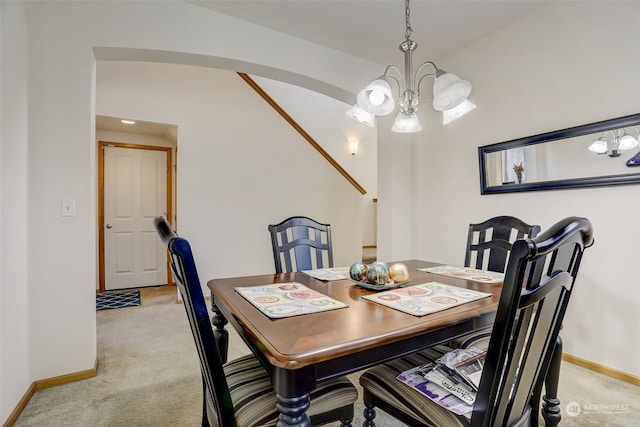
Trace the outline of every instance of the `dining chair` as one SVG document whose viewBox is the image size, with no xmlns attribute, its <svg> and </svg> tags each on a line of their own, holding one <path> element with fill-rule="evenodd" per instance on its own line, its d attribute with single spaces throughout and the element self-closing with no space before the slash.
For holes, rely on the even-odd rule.
<svg viewBox="0 0 640 427">
<path fill-rule="evenodd" d="M 333 256 L 330 224 L 323 224 L 305 216 L 296 216 L 285 219 L 278 224 L 269 224 L 268 229 L 270 233 L 276 274 L 333 267 Z"/>
<path fill-rule="evenodd" d="M 511 216 L 496 216 L 480 223 L 474 224 L 469 224 L 464 266 L 497 272 L 504 272 L 512 245 L 515 240 L 535 237 L 541 230 L 540 225 L 530 225 L 518 218 Z"/>
<path fill-rule="evenodd" d="M 542 228 L 538 225 L 531 225 L 514 216 L 497 216 L 476 224 L 469 224 L 464 266 L 474 268 L 504 273 L 513 242 L 520 239 L 536 237 Z M 466 348 L 472 345 L 479 348 L 486 350 L 491 332 L 491 326 L 461 337 L 449 343 L 449 346 Z"/>
<path fill-rule="evenodd" d="M 190 245 L 187 240 L 178 236 L 164 217 L 156 217 L 153 224 L 170 255 L 170 265 L 178 287 L 181 293 L 200 361 L 203 389 L 202 427 L 275 426 L 279 415 L 276 403 L 276 395 L 271 383 L 270 374 L 253 354 L 247 355 L 226 363 L 221 362 L 226 351 L 221 348 L 214 335 Z M 354 415 L 354 404 L 358 395 L 357 388 L 344 376 L 319 383 L 310 396 L 310 405 L 307 411 L 313 426 L 339 421 L 342 426 L 350 426 Z"/>
<path fill-rule="evenodd" d="M 538 425 L 539 404 L 542 385 L 554 351 L 554 346 L 574 285 L 584 250 L 593 243 L 591 222 L 585 218 L 569 217 L 560 221 L 533 239 L 521 239 L 514 243 L 505 273 L 505 278 L 474 405 L 469 419 L 463 415 L 456 415 L 396 378 L 402 371 L 433 361 L 451 349 L 444 346 L 437 346 L 409 356 L 396 359 L 369 369 L 359 377 L 363 391 L 365 426 L 374 426 L 375 407 L 412 426 L 429 426 L 442 427 L 453 426 L 492 427 Z"/>
</svg>

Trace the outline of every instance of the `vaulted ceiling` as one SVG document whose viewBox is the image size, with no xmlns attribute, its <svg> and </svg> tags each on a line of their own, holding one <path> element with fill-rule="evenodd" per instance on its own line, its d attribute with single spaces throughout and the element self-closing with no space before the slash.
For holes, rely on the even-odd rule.
<svg viewBox="0 0 640 427">
<path fill-rule="evenodd" d="M 405 37 L 405 9 L 403 0 L 241 0 L 210 0 L 206 1 L 188 1 L 202 7 L 331 48 L 384 65 L 392 64 L 402 66 L 403 57 L 398 47 Z M 414 0 L 410 5 L 410 19 L 413 32 L 412 39 L 418 43 L 418 48 L 414 54 L 414 59 L 418 64 L 427 60 L 436 61 L 482 37 L 510 24 L 552 1 L 544 0 L 523 0 L 519 1 L 491 0 Z"/>
<path fill-rule="evenodd" d="M 398 47 L 405 37 L 405 8 L 403 0 L 215 0 L 196 1 L 186 0 L 187 2 L 230 17 L 274 30 L 359 57 L 384 66 L 391 63 L 403 69 L 403 57 Z M 410 5 L 411 38 L 419 44 L 414 56 L 415 66 L 427 60 L 436 61 L 469 44 L 476 40 L 512 23 L 550 2 L 546 0 L 522 0 L 516 1 L 494 0 L 413 0 Z M 141 123 L 136 126 L 136 132 L 164 136 L 174 141 L 176 130 L 163 124 Z M 97 128 L 127 132 L 132 128 L 121 124 L 117 118 L 97 117 Z"/>
</svg>

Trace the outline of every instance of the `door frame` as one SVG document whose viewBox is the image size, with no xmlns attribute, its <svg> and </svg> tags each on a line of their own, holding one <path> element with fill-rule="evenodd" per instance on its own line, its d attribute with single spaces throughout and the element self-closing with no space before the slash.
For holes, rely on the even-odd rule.
<svg viewBox="0 0 640 427">
<path fill-rule="evenodd" d="M 99 141 L 98 144 L 98 243 L 99 284 L 97 292 L 100 293 L 105 291 L 105 265 L 104 206 L 104 148 L 109 147 L 161 151 L 165 151 L 167 164 L 166 185 L 166 204 L 167 220 L 173 227 L 173 214 L 172 209 L 173 203 L 172 199 L 173 187 L 172 147 L 157 146 L 115 142 Z M 172 279 L 169 263 L 167 261 L 167 281 L 169 285 L 175 285 Z"/>
</svg>

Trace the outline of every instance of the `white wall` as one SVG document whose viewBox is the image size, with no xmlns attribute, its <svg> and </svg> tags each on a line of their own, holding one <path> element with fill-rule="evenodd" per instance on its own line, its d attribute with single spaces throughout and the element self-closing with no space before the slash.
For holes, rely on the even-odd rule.
<svg viewBox="0 0 640 427">
<path fill-rule="evenodd" d="M 11 184 L 20 194 L 2 193 L 3 221 L 14 216 L 19 222 L 11 225 L 21 240 L 11 247 L 23 251 L 13 272 L 3 273 L 3 325 L 12 325 L 11 334 L 25 335 L 14 339 L 3 332 L 2 363 L 2 420 L 6 419 L 33 381 L 94 368 L 96 357 L 95 288 L 97 273 L 96 161 L 94 119 L 95 54 L 100 59 L 149 59 L 205 65 L 276 78 L 280 73 L 296 83 L 348 102 L 352 94 L 344 88 L 364 84 L 348 70 L 363 69 L 375 74 L 372 64 L 253 25 L 245 24 L 181 1 L 145 2 L 0 2 L 3 17 L 2 62 L 17 86 L 3 82 L 2 105 L 14 108 L 27 98 L 26 110 L 15 111 L 18 120 L 9 128 L 15 136 L 18 175 L 12 176 Z M 202 128 L 184 126 L 178 138 L 186 142 L 179 156 L 192 164 L 181 173 L 182 186 L 198 194 L 199 199 L 189 202 L 187 190 L 178 196 L 185 235 L 196 235 L 211 201 L 229 218 L 229 205 L 241 211 L 236 218 L 247 219 L 267 201 L 273 190 L 237 200 L 228 188 L 210 189 L 216 181 L 198 174 L 203 171 L 235 172 L 229 158 L 240 159 L 242 145 L 228 132 L 217 137 L 225 143 L 235 141 L 213 157 L 200 155 L 213 141 L 202 134 Z M 282 206 L 269 212 L 275 220 L 294 213 L 319 212 L 330 219 L 354 213 L 348 201 L 337 205 L 322 196 L 311 202 L 306 200 L 295 209 Z M 28 288 L 17 297 L 15 309 L 4 310 L 7 292 L 5 278 L 9 275 Z M 231 255 L 209 250 L 212 242 L 227 242 L 236 237 L 223 228 L 198 248 L 224 262 Z M 67 197 L 76 201 L 76 217 L 60 217 L 60 200 Z M 221 261 L 211 265 L 219 275 L 247 273 Z M 268 166 L 251 158 L 241 167 L 272 173 Z M 248 260 L 252 271 L 265 271 L 267 261 Z M 245 174 L 237 183 L 238 187 L 252 186 L 257 178 Z M 269 159 L 269 145 L 261 145 L 258 154 Z M 327 178 L 328 186 L 342 187 L 344 181 Z M 291 150 L 294 156 L 308 149 L 301 144 Z M 18 62 L 5 65 L 14 51 L 18 53 Z M 361 231 L 358 227 L 357 239 L 344 245 L 361 244 Z M 275 129 L 274 137 L 283 137 L 288 130 Z M 180 124 L 170 116 L 156 121 Z M 260 119 L 265 110 L 247 112 Z M 200 122 L 211 121 L 216 115 L 199 117 Z M 3 264 L 12 257 L 4 258 L 6 230 L 3 236 Z M 3 127 L 3 152 L 10 148 L 5 140 Z M 345 262 L 349 255 L 340 255 L 336 262 Z M 327 177 L 328 172 L 321 169 L 318 177 Z M 201 277 L 214 275 L 206 268 Z M 253 99 L 256 94 L 246 91 L 244 95 Z M 274 52 L 271 46 L 288 46 Z M 17 25 L 17 30 L 7 26 L 7 21 Z M 4 90 L 11 85 L 18 93 Z M 282 171 L 275 173 L 277 179 L 283 178 Z M 27 260 L 28 270 L 19 266 Z M 24 17 L 13 10 L 26 11 Z M 261 227 L 254 236 L 263 235 Z"/>
<path fill-rule="evenodd" d="M 350 119 L 345 113 L 351 106 L 328 96 L 289 84 L 269 79 L 257 77 L 253 79 L 310 135 L 327 151 L 329 155 L 349 173 L 366 191 L 363 200 L 363 216 L 362 239 L 363 246 L 376 244 L 375 229 L 375 206 L 372 200 L 377 197 L 377 130 Z M 352 140 L 359 143 L 357 155 L 350 154 L 349 143 Z"/>
<path fill-rule="evenodd" d="M 289 84 L 269 79 L 258 77 L 254 77 L 255 82 L 273 99 L 311 136 L 319 142 L 332 158 L 338 162 L 366 191 L 366 198 L 376 197 L 377 191 L 377 169 L 375 165 L 377 157 L 377 138 L 376 129 L 362 124 L 348 117 L 345 113 L 351 106 L 328 96 Z M 351 155 L 349 149 L 349 140 L 359 141 L 359 149 L 357 155 Z"/>
<path fill-rule="evenodd" d="M 29 376 L 29 306 L 28 259 L 26 237 L 28 233 L 27 223 L 28 213 L 28 156 L 26 142 L 28 135 L 26 123 L 28 119 L 27 104 L 27 46 L 26 17 L 20 5 L 8 4 L 0 13 L 0 36 L 2 57 L 0 72 L 1 101 L 0 106 L 0 350 L 0 420 L 4 420 L 14 408 L 17 401 L 25 392 L 31 383 Z"/>
<path fill-rule="evenodd" d="M 463 263 L 467 224 L 502 214 L 513 215 L 546 228 L 562 218 L 575 215 L 590 218 L 594 227 L 595 245 L 586 251 L 562 333 L 566 353 L 640 377 L 639 353 L 640 294 L 635 273 L 638 255 L 637 244 L 639 185 L 480 196 L 477 147 L 485 145 L 640 112 L 640 34 L 637 30 L 640 2 L 560 2 L 465 48 L 439 65 L 468 79 L 475 85 L 471 97 L 479 107 L 463 118 L 445 127 L 439 124 L 435 113 L 423 110 L 421 118 L 427 131 L 414 137 L 413 178 L 406 183 L 413 187 L 413 253 L 417 257 L 459 265 Z M 379 169 L 381 181 L 393 179 L 394 171 Z M 379 198 L 384 201 L 382 184 Z"/>
<path fill-rule="evenodd" d="M 361 257 L 363 196 L 253 90 L 236 73 L 193 66 L 131 62 L 99 61 L 97 68 L 97 114 L 111 116 L 121 115 L 147 121 L 171 123 L 178 126 L 177 187 L 177 226 L 180 233 L 191 240 L 202 281 L 215 277 L 272 273 L 274 269 L 267 225 L 293 215 L 305 215 L 331 224 L 333 229 L 334 261 L 336 265 L 349 265 Z"/>
</svg>

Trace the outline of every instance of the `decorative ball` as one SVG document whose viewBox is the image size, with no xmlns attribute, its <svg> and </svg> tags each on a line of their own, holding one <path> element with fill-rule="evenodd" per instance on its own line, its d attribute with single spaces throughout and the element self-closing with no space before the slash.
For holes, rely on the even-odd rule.
<svg viewBox="0 0 640 427">
<path fill-rule="evenodd" d="M 396 283 L 400 282 L 404 282 L 409 280 L 409 271 L 408 267 L 404 264 L 400 263 L 393 263 L 389 268 L 389 277 Z"/>
<path fill-rule="evenodd" d="M 375 261 L 370 265 L 380 265 L 384 266 L 388 271 L 389 269 L 389 264 L 387 262 L 378 260 L 379 261 Z"/>
<path fill-rule="evenodd" d="M 357 262 L 350 266 L 349 272 L 351 279 L 362 282 L 365 282 L 367 279 L 367 273 L 368 269 L 366 265 L 361 262 Z"/>
<path fill-rule="evenodd" d="M 389 276 L 388 270 L 383 264 L 379 264 L 373 263 L 375 264 L 370 265 L 367 272 L 367 281 L 372 284 L 377 285 L 383 285 L 387 283 Z"/>
</svg>

